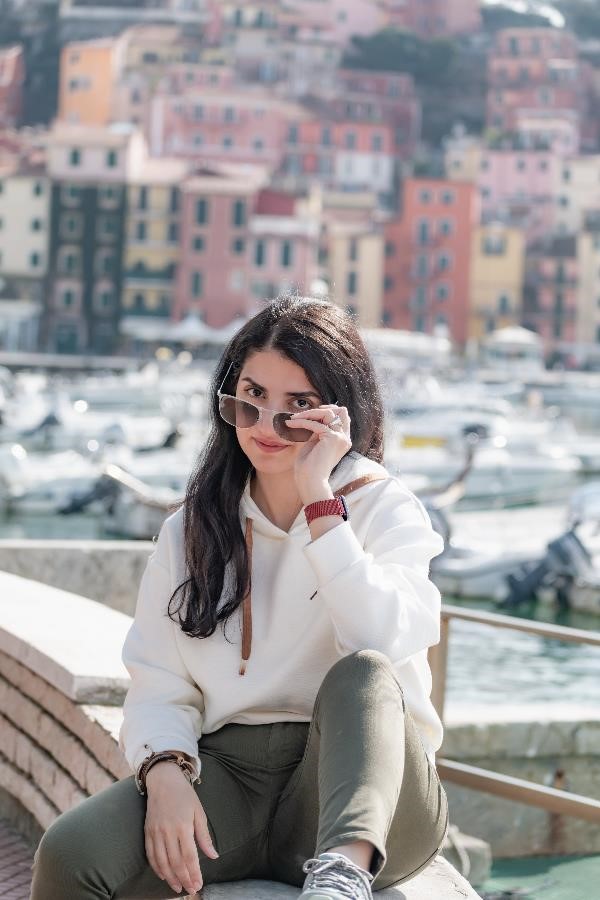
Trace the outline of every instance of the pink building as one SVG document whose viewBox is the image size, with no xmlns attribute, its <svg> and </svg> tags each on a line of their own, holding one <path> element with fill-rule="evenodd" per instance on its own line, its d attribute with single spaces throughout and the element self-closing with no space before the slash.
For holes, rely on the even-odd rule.
<svg viewBox="0 0 600 900">
<path fill-rule="evenodd" d="M 273 169 L 279 168 L 283 160 L 286 138 L 290 123 L 306 115 L 302 107 L 274 98 L 272 94 L 261 89 L 249 90 L 212 86 L 195 88 L 182 93 L 175 89 L 164 90 L 152 100 L 150 123 L 150 145 L 152 154 L 184 157 L 205 161 L 260 164 Z"/>
<path fill-rule="evenodd" d="M 555 221 L 555 185 L 560 159 L 556 154 L 547 150 L 501 148 L 483 150 L 480 163 L 479 184 L 484 221 L 500 219 L 511 222 L 520 221 L 525 227 L 530 241 L 553 231 Z"/>
<path fill-rule="evenodd" d="M 578 283 L 579 273 L 576 236 L 549 238 L 531 246 L 528 255 L 523 315 L 525 326 L 534 330 L 549 343 L 560 341 L 572 342 L 576 341 L 576 324 L 578 304 Z"/>
<path fill-rule="evenodd" d="M 480 0 L 383 0 L 387 24 L 410 31 L 424 38 L 453 36 L 477 31 L 481 26 Z"/>
<path fill-rule="evenodd" d="M 22 115 L 23 93 L 23 87 L 25 79 L 25 69 L 23 48 L 19 46 L 8 47 L 0 50 L 0 128 L 12 128 L 18 126 Z"/>
<path fill-rule="evenodd" d="M 174 317 L 179 320 L 192 311 L 213 327 L 224 326 L 237 316 L 246 317 L 260 308 L 261 302 L 287 290 L 308 291 L 318 272 L 319 223 L 313 218 L 303 217 L 294 197 L 266 188 L 264 171 L 255 167 L 207 168 L 185 181 L 182 187 L 181 230 L 181 254 L 177 280 Z"/>
<path fill-rule="evenodd" d="M 368 36 L 383 28 L 387 22 L 379 0 L 329 0 L 323 3 L 316 3 L 312 0 L 288 0 L 286 5 L 293 14 L 300 14 L 304 25 L 317 33 L 325 33 L 335 42 L 344 46 L 348 45 L 354 35 Z"/>
<path fill-rule="evenodd" d="M 497 33 L 495 45 L 488 59 L 488 76 L 487 121 L 489 126 L 502 131 L 520 131 L 522 119 L 564 119 L 568 122 L 576 121 L 584 146 L 595 147 L 598 135 L 597 122 L 590 114 L 593 95 L 592 75 L 588 66 L 579 60 L 577 41 L 572 34 L 554 29 L 524 28 L 503 30 Z"/>
</svg>

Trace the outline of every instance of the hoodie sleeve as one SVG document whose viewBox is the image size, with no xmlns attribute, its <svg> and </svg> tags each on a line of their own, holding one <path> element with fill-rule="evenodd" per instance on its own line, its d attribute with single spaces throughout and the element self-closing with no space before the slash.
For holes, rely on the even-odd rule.
<svg viewBox="0 0 600 900">
<path fill-rule="evenodd" d="M 374 489 L 376 506 L 362 547 L 352 528 L 351 521 L 343 522 L 306 546 L 304 552 L 317 577 L 319 596 L 329 610 L 335 631 L 338 650 L 345 654 L 363 649 L 379 650 L 395 662 L 399 662 L 439 642 L 441 600 L 439 591 L 429 579 L 429 561 L 443 551 L 443 540 L 433 529 L 428 516 L 421 502 L 394 477 L 380 490 Z"/>
<path fill-rule="evenodd" d="M 154 553 L 149 559 L 141 581 L 134 620 L 125 640 L 122 659 L 131 677 L 131 684 L 124 703 L 124 719 L 120 732 L 119 743 L 133 771 L 137 770 L 143 759 L 151 750 L 156 752 L 167 749 L 181 750 L 191 756 L 200 772 L 197 742 L 202 732 L 203 694 L 193 680 L 182 661 L 176 641 L 176 630 L 179 626 L 168 617 L 167 610 L 172 591 L 167 547 L 166 529 L 164 524 Z"/>
</svg>

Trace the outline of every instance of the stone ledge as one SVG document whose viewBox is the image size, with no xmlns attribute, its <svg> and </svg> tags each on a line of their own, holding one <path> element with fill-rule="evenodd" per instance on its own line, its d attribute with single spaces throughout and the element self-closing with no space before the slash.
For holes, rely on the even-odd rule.
<svg viewBox="0 0 600 900">
<path fill-rule="evenodd" d="M 471 886 L 446 860 L 438 856 L 425 870 L 412 879 L 400 885 L 376 892 L 374 896 L 380 900 L 476 900 L 480 897 Z M 209 885 L 203 891 L 202 900 L 297 900 L 301 890 L 283 884 L 259 880 L 245 880 L 247 881 Z"/>
<path fill-rule="evenodd" d="M 0 570 L 43 583 L 94 600 L 130 615 L 134 613 L 138 589 L 146 563 L 154 548 L 153 542 L 147 541 L 91 540 L 33 540 L 5 539 L 0 541 Z"/>
<path fill-rule="evenodd" d="M 11 599 L 0 606 L 0 650 L 40 676 L 76 703 L 121 705 L 129 683 L 129 677 L 121 659 L 122 646 L 131 621 L 130 617 L 94 601 L 14 575 L 0 572 L 0 596 Z"/>
</svg>

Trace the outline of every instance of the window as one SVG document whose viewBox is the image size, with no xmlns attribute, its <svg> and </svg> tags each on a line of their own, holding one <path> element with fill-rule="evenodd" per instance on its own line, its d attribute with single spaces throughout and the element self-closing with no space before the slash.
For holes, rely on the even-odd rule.
<svg viewBox="0 0 600 900">
<path fill-rule="evenodd" d="M 449 288 L 447 284 L 442 283 L 437 286 L 436 292 L 437 300 L 443 301 L 447 299 L 449 295 Z"/>
<path fill-rule="evenodd" d="M 44 188 L 43 184 L 40 182 L 36 182 L 34 185 L 33 189 L 33 193 L 35 196 L 39 196 L 43 194 Z"/>
<path fill-rule="evenodd" d="M 201 252 L 204 250 L 205 244 L 204 238 L 200 236 L 194 236 L 192 243 L 192 247 L 194 252 Z"/>
<path fill-rule="evenodd" d="M 75 250 L 67 250 L 62 252 L 59 258 L 58 269 L 61 274 L 73 275 L 77 272 L 79 260 L 79 253 Z"/>
<path fill-rule="evenodd" d="M 147 209 L 148 199 L 148 190 L 146 186 L 139 187 L 138 196 L 138 208 L 143 210 Z"/>
<path fill-rule="evenodd" d="M 358 243 L 355 237 L 349 240 L 348 249 L 348 257 L 350 261 L 356 261 L 358 258 Z"/>
<path fill-rule="evenodd" d="M 147 228 L 146 223 L 142 221 L 137 223 L 135 229 L 135 239 L 138 241 L 145 241 L 147 236 Z"/>
<path fill-rule="evenodd" d="M 345 137 L 345 147 L 348 149 L 356 149 L 356 134 L 353 132 L 346 132 Z"/>
<path fill-rule="evenodd" d="M 396 251 L 396 245 L 390 241 L 385 241 L 385 257 L 390 258 L 394 256 Z"/>
<path fill-rule="evenodd" d="M 179 211 L 180 205 L 180 194 L 178 188 L 173 187 L 170 191 L 169 202 L 169 206 L 170 212 L 174 213 Z"/>
<path fill-rule="evenodd" d="M 281 266 L 285 268 L 291 267 L 293 258 L 293 246 L 290 240 L 283 240 L 281 246 Z"/>
<path fill-rule="evenodd" d="M 230 149 L 233 147 L 234 141 L 233 143 L 233 138 L 230 136 L 225 136 L 222 141 L 222 145 L 224 149 Z"/>
<path fill-rule="evenodd" d="M 414 330 L 418 332 L 425 332 L 425 316 L 420 314 L 414 317 Z"/>
<path fill-rule="evenodd" d="M 482 254 L 488 256 L 500 256 L 506 254 L 506 240 L 503 235 L 485 234 L 482 240 Z"/>
<path fill-rule="evenodd" d="M 540 171 L 547 171 L 548 169 L 548 161 L 546 160 L 541 160 L 538 167 Z"/>
<path fill-rule="evenodd" d="M 193 138 L 193 141 L 194 147 L 201 147 L 203 143 L 203 137 L 202 133 L 196 133 Z"/>
<path fill-rule="evenodd" d="M 422 278 L 426 278 L 429 272 L 429 268 L 428 257 L 424 255 L 419 255 L 417 259 L 417 277 Z"/>
<path fill-rule="evenodd" d="M 98 216 L 97 225 L 97 232 L 100 237 L 112 237 L 116 232 L 116 221 L 114 217 L 109 215 Z"/>
<path fill-rule="evenodd" d="M 246 202 L 243 200 L 237 200 L 233 203 L 232 210 L 232 223 L 234 227 L 243 227 L 246 223 Z"/>
<path fill-rule="evenodd" d="M 510 299 L 507 295 L 503 294 L 498 298 L 498 311 L 500 315 L 506 315 L 510 314 Z"/>
<path fill-rule="evenodd" d="M 421 245 L 426 245 L 429 241 L 429 222 L 426 220 L 422 220 L 418 223 L 417 234 L 418 240 Z"/>
<path fill-rule="evenodd" d="M 347 293 L 352 296 L 357 293 L 357 272 L 352 271 L 347 274 Z"/>
<path fill-rule="evenodd" d="M 245 240 L 241 238 L 237 238 L 232 241 L 231 249 L 233 254 L 238 255 L 242 255 L 245 251 Z"/>
<path fill-rule="evenodd" d="M 69 159 L 69 164 L 73 167 L 78 167 L 81 162 L 81 152 L 78 148 L 74 148 L 70 150 Z"/>
<path fill-rule="evenodd" d="M 290 125 L 288 132 L 288 143 L 293 144 L 298 143 L 298 125 Z"/>
<path fill-rule="evenodd" d="M 229 123 L 235 121 L 235 112 L 233 107 L 226 107 L 224 111 L 224 121 Z"/>
<path fill-rule="evenodd" d="M 447 219 L 442 219 L 439 224 L 439 233 L 443 236 L 450 236 L 453 232 L 453 224 L 451 220 Z"/>
<path fill-rule="evenodd" d="M 195 121 L 202 121 L 204 117 L 204 110 L 203 106 L 198 104 L 194 106 L 193 115 Z"/>
<path fill-rule="evenodd" d="M 570 207 L 569 206 L 569 199 L 567 196 L 563 195 L 559 197 L 559 205 L 564 208 Z"/>
<path fill-rule="evenodd" d="M 62 300 L 62 304 L 65 308 L 69 308 L 73 306 L 75 301 L 75 296 L 73 290 L 69 289 L 65 289 L 62 293 L 61 300 Z"/>
<path fill-rule="evenodd" d="M 381 134 L 373 134 L 371 141 L 371 147 L 374 152 L 379 152 L 383 150 L 383 138 Z"/>
<path fill-rule="evenodd" d="M 416 288 L 415 297 L 415 304 L 417 308 L 421 309 L 426 306 L 427 295 L 427 291 L 425 285 L 420 285 Z"/>
<path fill-rule="evenodd" d="M 199 271 L 193 271 L 191 277 L 191 289 L 192 297 L 197 298 L 202 297 L 203 287 L 203 273 Z"/>
<path fill-rule="evenodd" d="M 80 237 L 82 232 L 82 221 L 79 214 L 72 214 L 68 215 L 62 215 L 60 222 L 60 231 L 62 236 L 67 238 Z"/>
<path fill-rule="evenodd" d="M 108 168 L 116 168 L 118 161 L 118 153 L 114 150 L 109 150 L 106 156 L 106 164 Z"/>
<path fill-rule="evenodd" d="M 324 146 L 331 146 L 331 129 L 328 127 L 323 127 L 321 133 L 321 144 Z"/>
<path fill-rule="evenodd" d="M 208 201 L 203 198 L 196 200 L 196 223 L 200 225 L 205 225 L 208 221 Z"/>
<path fill-rule="evenodd" d="M 443 205 L 452 205 L 455 199 L 455 195 L 453 191 L 446 190 L 442 192 L 441 198 Z"/>
<path fill-rule="evenodd" d="M 96 254 L 95 261 L 95 271 L 98 276 L 107 275 L 112 275 L 114 272 L 115 259 L 114 255 L 111 251 L 101 250 Z"/>
<path fill-rule="evenodd" d="M 260 138 L 255 138 L 253 141 L 253 148 L 255 152 L 259 153 L 263 151 L 264 149 L 264 141 Z"/>
<path fill-rule="evenodd" d="M 391 275 L 386 275 L 384 279 L 384 289 L 386 292 L 392 290 L 394 287 L 394 279 Z"/>
<path fill-rule="evenodd" d="M 99 205 L 105 207 L 115 207 L 119 202 L 121 198 L 121 193 L 120 188 L 110 185 L 104 185 L 99 187 L 98 192 L 98 197 Z"/>
<path fill-rule="evenodd" d="M 42 227 L 42 223 L 41 220 L 36 218 L 37 219 L 33 219 L 31 223 L 31 227 L 32 231 L 40 231 Z"/>
<path fill-rule="evenodd" d="M 169 243 L 178 243 L 179 239 L 179 227 L 178 223 L 172 222 L 168 224 L 167 235 L 167 239 Z"/>
<path fill-rule="evenodd" d="M 31 268 L 35 268 L 39 267 L 41 260 L 40 254 L 36 252 L 32 252 L 29 259 Z"/>
<path fill-rule="evenodd" d="M 438 267 L 439 271 L 444 272 L 449 271 L 451 267 L 451 257 L 447 254 L 441 254 L 438 259 Z"/>
<path fill-rule="evenodd" d="M 114 297 L 113 291 L 109 289 L 104 289 L 97 292 L 97 306 L 102 310 L 106 311 L 111 309 L 113 305 Z"/>
<path fill-rule="evenodd" d="M 526 160 L 520 157 L 517 161 L 516 165 L 518 170 L 523 172 L 526 168 Z"/>
<path fill-rule="evenodd" d="M 260 267 L 264 265 L 266 260 L 266 248 L 265 241 L 261 239 L 256 241 L 255 246 L 254 260 L 257 267 Z"/>
</svg>

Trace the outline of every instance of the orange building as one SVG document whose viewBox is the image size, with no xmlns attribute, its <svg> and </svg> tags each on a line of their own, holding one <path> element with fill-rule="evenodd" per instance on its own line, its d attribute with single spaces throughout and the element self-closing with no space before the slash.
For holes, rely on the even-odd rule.
<svg viewBox="0 0 600 900">
<path fill-rule="evenodd" d="M 112 119 L 115 80 L 123 51 L 123 42 L 117 37 L 97 40 L 69 43 L 63 49 L 61 55 L 59 93 L 59 119 L 67 123 L 103 127 L 109 124 Z"/>
<path fill-rule="evenodd" d="M 401 216 L 385 225 L 385 246 L 383 324 L 402 329 L 431 333 L 442 328 L 447 329 L 448 335 L 460 345 L 465 345 L 468 335 L 472 233 L 478 222 L 478 200 L 475 186 L 471 183 L 432 179 L 407 179 L 403 186 L 403 202 Z"/>
</svg>

